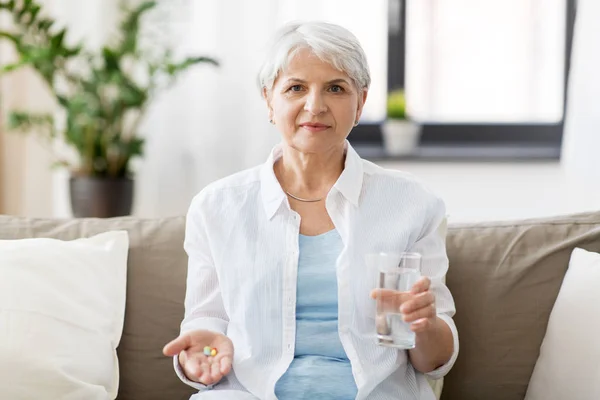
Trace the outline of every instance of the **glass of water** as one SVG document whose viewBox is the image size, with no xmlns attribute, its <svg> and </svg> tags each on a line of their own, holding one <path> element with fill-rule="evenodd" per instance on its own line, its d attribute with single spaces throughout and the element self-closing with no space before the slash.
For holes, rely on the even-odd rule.
<svg viewBox="0 0 600 400">
<path fill-rule="evenodd" d="M 410 330 L 410 324 L 403 321 L 400 309 L 401 303 L 400 296 L 396 292 L 409 292 L 421 275 L 421 254 L 406 252 L 399 254 L 382 253 L 367 255 L 367 262 L 376 272 L 377 280 L 376 287 L 379 291 L 376 299 L 376 328 L 378 345 L 404 349 L 410 349 L 415 347 L 415 333 Z"/>
</svg>

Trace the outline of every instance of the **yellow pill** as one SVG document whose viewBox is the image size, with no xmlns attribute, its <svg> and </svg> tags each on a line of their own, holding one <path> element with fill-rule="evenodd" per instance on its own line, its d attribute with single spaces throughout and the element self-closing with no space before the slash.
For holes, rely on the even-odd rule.
<svg viewBox="0 0 600 400">
<path fill-rule="evenodd" d="M 215 355 L 216 357 L 217 351 L 217 350 L 213 348 L 211 351 L 210 355 L 214 357 Z"/>
</svg>

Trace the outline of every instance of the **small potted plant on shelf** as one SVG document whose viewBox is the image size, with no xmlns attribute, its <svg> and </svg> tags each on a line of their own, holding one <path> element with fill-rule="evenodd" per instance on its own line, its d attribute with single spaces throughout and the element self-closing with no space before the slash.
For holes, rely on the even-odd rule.
<svg viewBox="0 0 600 400">
<path fill-rule="evenodd" d="M 41 3 L 35 0 L 0 0 L 0 15 L 7 12 L 13 19 L 12 30 L 0 30 L 0 38 L 11 42 L 18 56 L 16 62 L 0 67 L 0 75 L 28 66 L 38 73 L 56 100 L 59 112 L 38 114 L 22 110 L 13 110 L 8 117 L 8 130 L 41 135 L 52 147 L 56 140 L 66 143 L 72 151 L 73 157 L 60 157 L 55 164 L 68 167 L 70 171 L 70 195 L 74 217 L 111 217 L 131 214 L 133 198 L 133 175 L 131 161 L 144 155 L 144 140 L 139 131 L 140 122 L 144 117 L 149 105 L 158 93 L 171 86 L 182 72 L 199 63 L 218 64 L 214 59 L 202 56 L 175 59 L 172 49 L 142 49 L 138 42 L 142 16 L 157 6 L 157 1 L 145 1 L 135 7 L 123 7 L 123 16 L 116 36 L 98 51 L 90 51 L 82 44 L 68 45 L 69 28 L 59 26 L 58 22 L 46 14 Z"/>
<path fill-rule="evenodd" d="M 421 129 L 419 124 L 409 118 L 406 111 L 406 103 L 405 92 L 401 88 L 390 92 L 387 99 L 387 118 L 382 126 L 384 146 L 387 153 L 391 155 L 409 155 L 414 154 L 418 147 Z"/>
</svg>

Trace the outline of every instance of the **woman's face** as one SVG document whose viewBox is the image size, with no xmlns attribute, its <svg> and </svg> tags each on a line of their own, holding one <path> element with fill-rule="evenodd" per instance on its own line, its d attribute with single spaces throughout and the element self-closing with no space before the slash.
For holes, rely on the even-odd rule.
<svg viewBox="0 0 600 400">
<path fill-rule="evenodd" d="M 265 90 L 263 94 L 266 99 L 270 118 L 282 134 L 285 142 L 290 146 L 303 153 L 321 153 L 343 145 L 353 126 L 360 117 L 367 94 L 367 89 L 359 92 L 353 82 L 347 74 L 336 69 L 331 65 L 321 60 L 307 49 L 300 49 L 290 61 L 286 70 L 280 72 L 269 93 Z"/>
</svg>

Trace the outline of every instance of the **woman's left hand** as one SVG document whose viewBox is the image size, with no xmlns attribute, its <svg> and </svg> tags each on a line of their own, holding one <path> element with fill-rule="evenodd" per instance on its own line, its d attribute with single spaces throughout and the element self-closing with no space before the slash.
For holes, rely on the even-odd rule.
<svg viewBox="0 0 600 400">
<path fill-rule="evenodd" d="M 408 295 L 400 306 L 400 310 L 403 315 L 403 320 L 411 324 L 411 330 L 417 333 L 425 332 L 434 326 L 437 316 L 434 293 L 429 290 L 431 283 L 430 279 L 426 277 L 422 277 L 414 284 Z"/>
<path fill-rule="evenodd" d="M 413 286 L 409 292 L 403 292 L 386 289 L 376 289 L 371 292 L 371 297 L 375 299 L 379 296 L 382 296 L 382 301 L 392 307 L 399 309 L 402 314 L 405 322 L 411 323 L 411 330 L 416 333 L 426 332 L 433 327 L 437 317 L 434 294 L 429 290 L 431 283 L 430 279 L 426 277 L 421 277 Z"/>
</svg>

